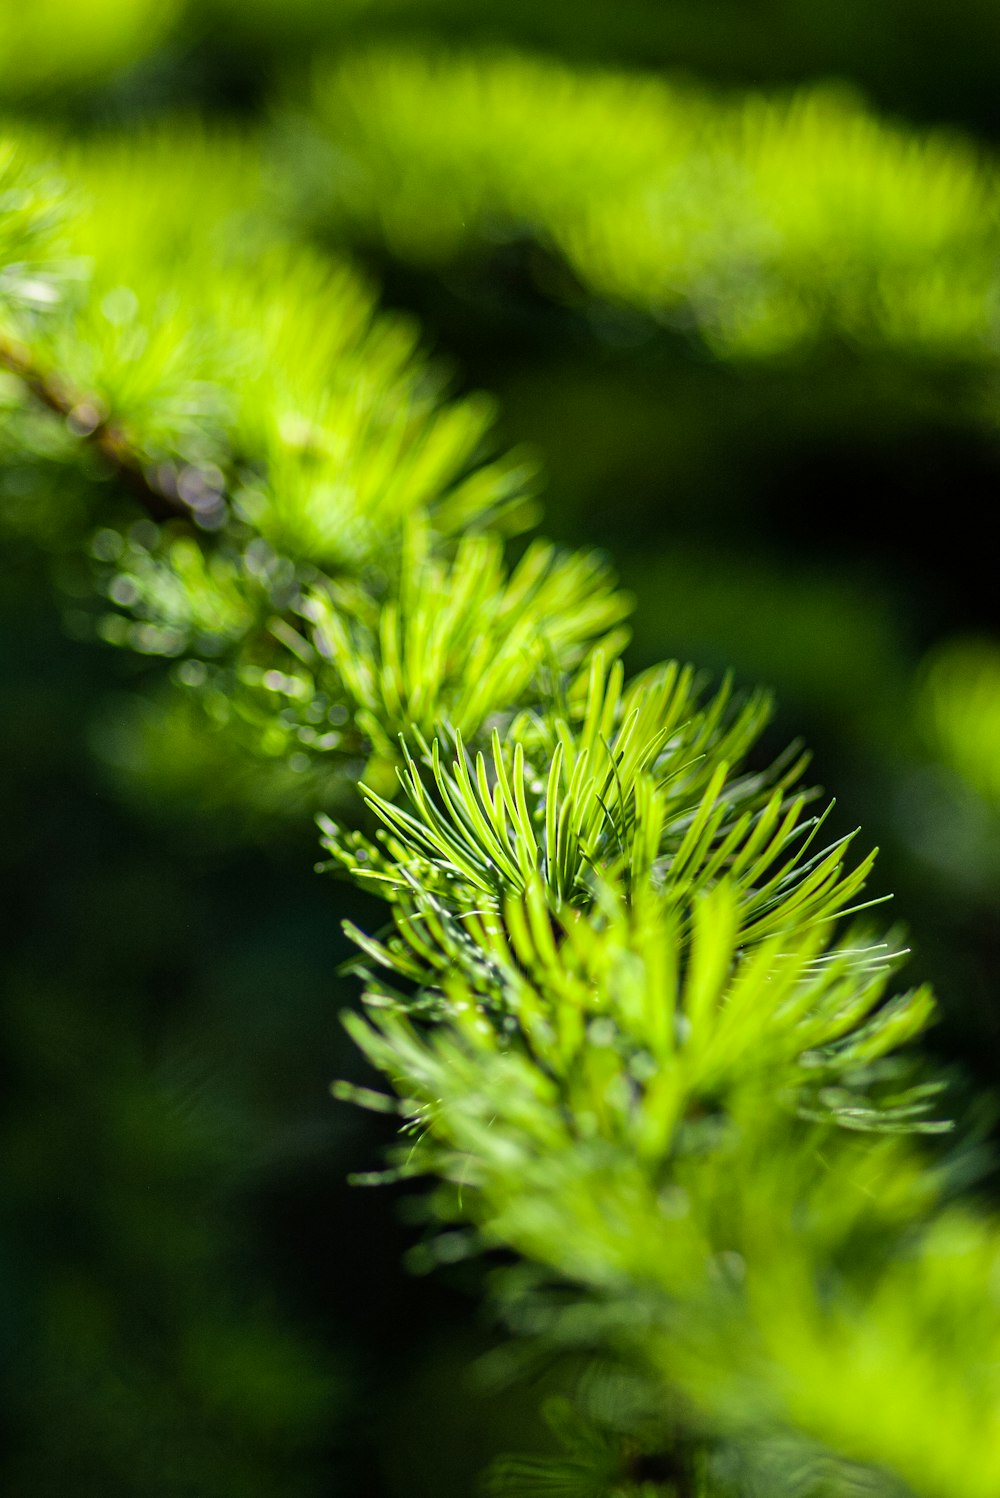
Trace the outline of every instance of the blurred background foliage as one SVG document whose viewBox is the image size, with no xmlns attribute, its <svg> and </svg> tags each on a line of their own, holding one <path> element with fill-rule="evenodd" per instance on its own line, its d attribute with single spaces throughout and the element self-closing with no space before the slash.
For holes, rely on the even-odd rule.
<svg viewBox="0 0 1000 1498">
<path fill-rule="evenodd" d="M 548 534 L 608 550 L 636 601 L 632 666 L 675 654 L 778 691 L 775 743 L 801 733 L 815 749 L 815 777 L 838 794 L 840 830 L 861 820 L 944 1010 L 934 1043 L 981 1097 L 995 1091 L 1000 1030 L 1000 607 L 996 582 L 999 387 L 998 8 L 984 0 L 687 2 L 490 0 L 38 0 L 0 13 L 2 107 L 75 177 L 101 180 L 103 218 L 144 194 L 126 143 L 167 119 L 223 131 L 230 168 L 170 176 L 171 156 L 151 145 L 142 160 L 177 200 L 172 225 L 152 212 L 122 261 L 167 265 L 217 222 L 236 182 L 248 271 L 277 277 L 290 240 L 355 262 L 337 272 L 360 327 L 376 287 L 399 316 L 384 365 L 417 406 L 427 390 L 410 366 L 414 316 L 459 390 L 498 396 L 501 441 L 534 454 L 545 475 Z M 0 1314 L 13 1354 L 4 1361 L 7 1491 L 20 1495 L 463 1494 L 492 1453 L 548 1440 L 534 1415 L 539 1390 L 485 1394 L 466 1370 L 491 1339 L 468 1294 L 473 1268 L 410 1280 L 400 1262 L 420 1230 L 401 1222 L 395 1195 L 347 1187 L 347 1173 L 373 1167 L 391 1130 L 327 1098 L 332 1076 L 366 1077 L 336 1021 L 352 987 L 336 973 L 347 952 L 338 923 L 362 898 L 314 879 L 313 772 L 289 761 L 269 777 L 227 751 L 168 687 L 171 660 L 94 648 L 78 541 L 94 527 L 93 475 L 72 489 L 53 460 L 47 489 L 4 447 L 3 649 L 7 731 L 2 740 L 8 956 Z M 110 279 L 106 338 L 126 337 L 130 312 Z M 155 415 L 156 389 L 114 392 Z M 205 307 L 208 341 L 226 309 Z"/>
</svg>

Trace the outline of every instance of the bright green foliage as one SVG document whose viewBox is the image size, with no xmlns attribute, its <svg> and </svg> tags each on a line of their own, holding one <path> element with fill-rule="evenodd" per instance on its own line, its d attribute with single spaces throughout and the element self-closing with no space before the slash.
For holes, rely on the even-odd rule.
<svg viewBox="0 0 1000 1498">
<path fill-rule="evenodd" d="M 519 1041 L 500 1043 L 471 1005 L 435 1034 L 421 1038 L 401 1015 L 382 1015 L 375 1031 L 354 1025 L 361 1041 L 403 1092 L 416 1144 L 400 1154 L 405 1169 L 431 1168 L 452 1184 L 436 1201 L 444 1222 L 473 1221 L 484 1244 L 512 1247 L 549 1274 L 536 1281 L 512 1274 L 500 1292 L 515 1326 L 547 1343 L 610 1352 L 691 1403 L 713 1438 L 755 1444 L 765 1431 L 793 1430 L 847 1459 L 898 1472 L 918 1494 L 965 1492 L 969 1438 L 995 1408 L 995 1290 L 996 1243 L 991 1228 L 966 1214 L 949 1210 L 921 1227 L 936 1188 L 897 1141 L 859 1147 L 830 1136 L 798 1136 L 775 1116 L 772 1074 L 753 1078 L 745 1046 L 741 1081 L 724 1108 L 690 1109 L 669 1150 L 639 1148 L 658 1084 L 671 1085 L 662 1068 L 643 1084 L 628 1070 L 610 1026 L 592 1021 L 573 1049 L 540 1045 L 533 1028 Z M 998 1472 L 993 1434 L 976 1437 L 980 1461 L 968 1491 L 989 1493 Z M 968 1335 L 977 1352 L 952 1364 L 948 1351 Z M 558 1293 L 564 1279 L 590 1290 L 586 1301 Z M 439 1245 L 442 1259 L 462 1251 L 449 1231 Z M 870 1474 L 873 1492 L 895 1492 L 892 1482 Z M 873 1235 L 880 1244 L 878 1272 L 870 1271 Z"/>
<path fill-rule="evenodd" d="M 309 593 L 302 609 L 313 624 L 312 639 L 322 665 L 316 676 L 321 687 L 330 679 L 348 694 L 359 727 L 387 760 L 398 754 L 397 735 L 415 730 L 428 736 L 445 721 L 459 734 L 474 735 L 490 718 L 544 695 L 544 682 L 576 666 L 587 649 L 603 636 L 612 649 L 623 633 L 615 627 L 627 611 L 627 602 L 611 588 L 601 561 L 588 556 L 561 556 L 553 547 L 536 541 L 509 574 L 497 536 L 465 536 L 450 560 L 434 558 L 426 531 L 411 529 L 403 549 L 397 596 L 380 601 L 364 591 L 333 584 Z"/>
<path fill-rule="evenodd" d="M 905 812 L 912 823 L 914 850 L 968 900 L 983 901 L 986 909 L 993 907 L 1000 878 L 1000 653 L 995 642 L 984 636 L 958 635 L 937 645 L 927 654 L 914 680 L 909 703 L 916 733 L 903 790 Z"/>
<path fill-rule="evenodd" d="M 667 858 L 678 877 L 722 841 L 721 868 L 752 819 L 747 814 L 729 843 L 722 835 L 735 811 L 761 791 L 763 776 L 736 781 L 722 798 L 730 758 L 738 759 L 761 726 L 763 703 L 754 700 L 730 723 L 721 725 L 729 692 L 721 692 L 706 711 L 698 713 L 692 672 L 672 665 L 637 680 L 624 692 L 620 662 L 608 673 L 599 653 L 582 679 L 587 693 L 569 688 L 566 715 L 518 718 L 506 753 L 494 729 L 489 766 L 481 752 L 471 767 L 460 737 L 452 775 L 443 768 L 437 742 L 432 753 L 433 775 L 444 806 L 440 811 L 431 802 L 411 758 L 402 783 L 417 814 L 416 818 L 375 797 L 372 806 L 402 842 L 392 848 L 403 863 L 415 850 L 430 856 L 431 869 L 421 873 L 437 889 L 441 879 L 497 901 L 506 892 L 522 893 L 538 870 L 554 910 L 587 898 L 590 877 L 601 869 L 620 871 L 628 886 L 659 873 L 658 860 Z"/>
<path fill-rule="evenodd" d="M 937 651 L 925 666 L 920 689 L 920 714 L 929 739 L 942 758 L 993 810 L 1000 810 L 1000 653 L 990 641 L 971 639 L 953 642 Z"/>
<path fill-rule="evenodd" d="M 67 317 L 54 317 L 37 328 L 36 358 L 43 370 L 54 368 L 86 402 L 94 424 L 113 421 L 117 435 L 167 500 L 180 500 L 208 530 L 222 526 L 229 508 L 268 543 L 295 559 L 355 569 L 393 545 L 401 521 L 427 506 L 441 530 L 470 526 L 516 497 L 522 470 L 467 473 L 489 421 L 488 402 L 442 403 L 436 377 L 415 354 L 415 331 L 401 319 L 375 318 L 372 293 L 350 269 L 296 247 L 267 243 L 266 191 L 257 153 L 236 138 L 152 136 L 136 145 L 96 145 L 68 164 L 90 201 L 69 229 L 70 244 L 90 270 Z"/>
<path fill-rule="evenodd" d="M 324 824 L 334 864 L 390 903 L 390 933 L 357 933 L 369 1007 L 347 1026 L 397 1096 L 342 1090 L 406 1120 L 399 1172 L 440 1177 L 431 1207 L 446 1227 L 425 1248 L 431 1260 L 501 1248 L 518 1260 L 498 1278 L 499 1304 L 527 1350 L 592 1356 L 640 1389 L 638 1413 L 561 1419 L 571 1455 L 556 1469 L 508 1468 L 508 1491 L 820 1494 L 994 1495 L 1000 1478 L 996 1223 L 948 1203 L 946 1163 L 900 1135 L 944 1129 L 933 1083 L 903 1051 L 932 1016 L 927 989 L 889 996 L 897 953 L 842 923 L 862 909 L 872 856 L 849 862 L 850 837 L 825 843 L 795 751 L 766 769 L 754 757 L 768 702 L 707 691 L 690 670 L 669 663 L 628 682 L 619 656 L 626 605 L 598 560 L 534 542 L 511 567 L 503 543 L 528 490 L 524 464 L 485 451 L 486 403 L 446 400 L 407 323 L 383 316 L 354 270 L 269 229 L 275 209 L 251 142 L 182 127 L 123 146 L 96 142 L 63 153 L 70 188 L 58 252 L 25 272 L 55 196 L 8 177 L 3 292 L 6 448 L 49 496 L 67 492 L 111 612 L 99 626 L 107 640 L 175 660 L 174 677 L 215 727 L 302 782 L 313 806 L 358 777 L 380 840 Z M 719 350 L 767 352 L 828 332 L 978 355 L 993 288 L 991 181 L 961 146 L 906 140 L 828 94 L 785 106 L 721 106 L 648 81 L 574 76 L 518 60 L 441 66 L 386 60 L 351 65 L 320 91 L 325 123 L 350 121 L 357 173 L 340 171 L 341 207 L 364 219 L 379 210 L 394 241 L 435 258 L 517 219 L 558 247 L 588 285 L 666 317 L 685 307 Z M 251 1337 L 208 1325 L 184 1363 L 195 1384 L 210 1366 L 245 1367 L 264 1424 L 270 1386 Z M 802 193 L 803 161 L 816 162 L 814 195 Z M 847 228 L 858 255 L 839 258 Z M 344 820 L 366 821 L 360 796 Z"/>
<path fill-rule="evenodd" d="M 58 294 L 47 273 L 52 272 L 51 256 L 58 219 L 53 200 L 53 185 L 29 164 L 21 144 L 6 132 L 0 139 L 0 298 L 0 332 L 9 337 L 18 317 L 51 305 Z"/>
<path fill-rule="evenodd" d="M 768 357 L 831 335 L 938 357 L 991 358 L 996 330 L 998 222 L 995 172 L 966 143 L 940 135 L 918 137 L 877 120 L 851 95 L 826 87 L 783 98 L 714 98 L 687 86 L 607 73 L 581 74 L 515 54 L 441 57 L 400 51 L 351 58 L 317 79 L 314 108 L 330 139 L 318 196 L 326 190 L 329 214 L 386 238 L 395 253 L 434 264 L 528 233 L 558 252 L 586 290 L 684 327 L 692 324 L 720 356 Z"/>
<path fill-rule="evenodd" d="M 165 35 L 181 9 L 183 0 L 81 0 L 75 4 L 64 0 L 34 0 L 31 5 L 5 5 L 0 13 L 0 73 L 3 79 L 3 92 L 6 97 L 30 96 L 34 91 L 64 88 L 105 78 L 152 48 Z"/>
<path fill-rule="evenodd" d="M 401 777 L 410 810 L 369 791 L 368 801 L 388 829 L 385 854 L 357 834 L 343 850 L 331 833 L 331 849 L 357 878 L 374 878 L 393 900 L 406 902 L 416 888 L 462 919 L 524 898 L 535 930 L 548 929 L 537 902 L 555 918 L 574 908 L 595 905 L 605 920 L 614 889 L 643 929 L 651 903 L 657 921 L 676 918 L 686 934 L 696 900 L 724 886 L 731 894 L 733 937 L 741 947 L 826 925 L 844 914 L 863 886 L 873 858 L 845 874 L 846 838 L 816 853 L 811 848 L 824 819 L 802 815 L 810 795 L 791 791 L 803 761 L 752 774 L 739 766 L 766 719 L 766 701 L 758 698 L 730 712 L 728 688 L 702 706 L 693 672 L 671 665 L 648 672 L 624 689 L 620 662 L 609 673 L 599 652 L 586 673 L 568 688 L 563 708 L 518 717 L 505 745 L 494 728 L 489 751 L 470 758 L 459 734 L 450 771 L 435 738 L 428 756 L 434 786 L 429 789 L 409 753 Z M 401 941 L 416 943 L 416 927 L 408 912 L 401 923 Z"/>
<path fill-rule="evenodd" d="M 925 989 L 885 1002 L 893 961 L 887 948 L 838 939 L 836 922 L 860 892 L 872 860 L 846 872 L 844 844 L 811 852 L 823 819 L 803 817 L 805 799 L 790 787 L 800 765 L 754 776 L 737 764 L 762 724 L 762 702 L 732 712 L 725 692 L 701 705 L 690 673 L 666 667 L 623 689 L 620 668 L 607 675 L 599 656 L 558 709 L 517 719 L 508 745 L 494 732 L 489 752 L 470 759 L 459 737 L 450 771 L 436 739 L 428 751 L 429 783 L 411 758 L 400 775 L 410 809 L 368 793 L 386 829 L 383 847 L 327 829 L 334 860 L 386 891 L 397 929 L 386 942 L 356 934 L 369 967 L 370 1020 L 349 1019 L 350 1031 L 398 1092 L 415 1141 L 399 1154 L 404 1174 L 432 1170 L 455 1187 L 436 1200 L 444 1221 L 472 1221 L 484 1246 L 503 1246 L 589 1290 L 593 1304 L 521 1310 L 524 1288 L 516 1278 L 503 1297 L 516 1324 L 560 1342 L 613 1352 L 693 1401 L 716 1441 L 744 1440 L 746 1424 L 793 1421 L 808 1439 L 827 1443 L 836 1401 L 794 1419 L 786 1406 L 786 1357 L 821 1358 L 814 1255 L 849 1254 L 852 1234 L 876 1231 L 873 1221 L 787 1226 L 799 1209 L 805 1161 L 792 1114 L 876 1133 L 920 1125 L 936 1089 L 908 1077 L 891 1055 L 925 1026 L 932 1005 Z M 858 1153 L 827 1134 L 821 1146 L 833 1193 L 852 1197 Z M 901 1171 L 900 1197 L 887 1208 L 908 1218 L 932 1190 L 902 1154 L 876 1168 Z M 889 1461 L 889 1452 L 853 1426 L 832 1447 L 856 1460 Z M 800 1296 L 781 1312 L 788 1342 L 770 1340 L 769 1303 L 787 1286 Z M 733 1296 L 745 1279 L 761 1298 L 741 1307 L 735 1349 L 729 1349 Z M 442 1258 L 473 1249 L 447 1232 L 439 1245 Z M 408 1010 L 438 1020 L 431 1032 L 415 1026 Z M 552 1475 L 574 1492 L 563 1464 Z"/>
<path fill-rule="evenodd" d="M 522 510 L 530 474 L 518 458 L 480 461 L 491 408 L 482 398 L 446 402 L 439 375 L 416 354 L 414 329 L 402 320 L 375 315 L 371 293 L 352 270 L 299 246 L 267 244 L 267 191 L 257 155 L 241 140 L 186 128 L 129 144 L 98 142 L 66 157 L 75 190 L 63 231 L 70 273 L 41 309 L 21 318 L 7 366 L 28 371 L 29 396 L 11 394 L 22 449 L 56 441 L 64 463 L 75 455 L 86 478 L 96 455 L 102 480 L 117 468 L 161 523 L 103 527 L 91 545 L 102 590 L 120 610 L 99 624 L 104 638 L 149 654 L 194 657 L 180 679 L 271 759 L 339 751 L 395 755 L 395 734 L 416 722 L 430 732 L 440 720 L 474 732 L 487 716 L 530 698 L 540 671 L 570 669 L 627 611 L 596 561 L 535 546 L 509 577 L 495 532 Z M 39 397 L 66 425 L 48 419 L 37 437 Z M 40 524 L 43 506 L 23 506 L 26 525 Z M 207 551 L 195 539 L 199 531 L 214 539 Z"/>
</svg>

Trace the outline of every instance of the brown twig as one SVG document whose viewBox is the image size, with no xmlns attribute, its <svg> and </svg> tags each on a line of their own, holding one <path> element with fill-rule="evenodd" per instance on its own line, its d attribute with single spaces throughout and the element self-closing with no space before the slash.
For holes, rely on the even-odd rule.
<svg viewBox="0 0 1000 1498">
<path fill-rule="evenodd" d="M 0 336 L 0 367 L 15 375 L 30 395 L 42 406 L 63 419 L 73 434 L 99 451 L 113 466 L 124 484 L 152 518 L 159 521 L 180 517 L 192 518 L 191 510 L 180 497 L 165 492 L 148 473 L 130 444 L 121 426 L 117 424 L 99 401 L 78 395 L 59 376 L 45 373 L 34 364 L 27 347 Z"/>
</svg>

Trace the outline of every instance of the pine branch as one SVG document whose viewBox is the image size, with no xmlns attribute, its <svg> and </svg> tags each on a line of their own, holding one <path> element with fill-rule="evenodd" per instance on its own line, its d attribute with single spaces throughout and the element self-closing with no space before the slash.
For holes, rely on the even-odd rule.
<svg viewBox="0 0 1000 1498">
<path fill-rule="evenodd" d="M 826 84 L 773 95 L 725 93 L 649 74 L 578 68 L 515 51 L 430 51 L 397 43 L 360 52 L 317 71 L 311 114 L 302 124 L 311 152 L 328 169 L 311 172 L 299 209 L 307 223 L 388 243 L 391 253 L 425 268 L 489 258 L 501 237 L 533 236 L 549 269 L 532 290 L 578 308 L 594 297 L 615 319 L 626 309 L 669 327 L 695 331 L 717 358 L 768 360 L 828 339 L 941 359 L 996 364 L 993 315 L 997 291 L 997 162 L 964 140 L 883 120 L 848 92 Z"/>
<path fill-rule="evenodd" d="M 59 376 L 44 372 L 34 364 L 27 346 L 0 335 L 0 366 L 15 376 L 38 405 L 63 419 L 73 435 L 92 447 L 111 465 L 125 487 L 154 521 L 162 521 L 180 517 L 191 519 L 194 514 L 178 495 L 169 493 L 153 479 L 144 467 L 121 426 L 101 405 L 75 391 Z"/>
<path fill-rule="evenodd" d="M 824 842 L 795 750 L 761 773 L 745 763 L 767 716 L 766 698 L 705 693 L 692 670 L 670 663 L 626 681 L 620 623 L 627 609 L 598 560 L 536 544 L 510 569 L 495 525 L 524 492 L 523 467 L 481 458 L 485 405 L 444 400 L 401 324 L 380 317 L 354 275 L 299 247 L 256 256 L 240 230 L 231 260 L 219 260 L 207 228 L 232 245 L 230 217 L 190 235 L 183 150 L 157 199 L 143 153 L 89 166 L 108 190 L 78 233 L 95 267 L 77 318 L 56 315 L 30 340 L 0 344 L 0 361 L 33 398 L 106 458 L 156 518 L 185 514 L 140 455 L 194 454 L 230 493 L 238 522 L 203 547 L 168 533 L 149 545 L 102 534 L 124 644 L 179 655 L 232 737 L 256 733 L 264 758 L 331 754 L 340 775 L 356 777 L 360 745 L 371 757 L 360 792 L 382 831 L 378 839 L 325 827 L 336 868 L 389 902 L 389 934 L 356 933 L 368 1002 L 346 1024 L 399 1101 L 363 1089 L 343 1094 L 405 1118 L 399 1173 L 436 1177 L 432 1207 L 445 1231 L 426 1248 L 431 1259 L 498 1247 L 519 1260 L 499 1281 L 499 1302 L 527 1345 L 600 1356 L 626 1367 L 661 1421 L 624 1415 L 610 1438 L 576 1428 L 569 1477 L 591 1495 L 615 1481 L 699 1485 L 702 1473 L 685 1456 L 727 1442 L 753 1461 L 786 1440 L 775 1492 L 806 1449 L 841 1474 L 852 1464 L 900 1476 L 922 1495 L 992 1498 L 1000 1471 L 1000 1429 L 982 1418 L 1000 1404 L 1000 1328 L 982 1310 L 996 1299 L 997 1223 L 946 1201 L 941 1164 L 915 1145 L 937 1092 L 907 1050 L 934 1013 L 928 990 L 888 994 L 899 955 L 888 938 L 843 925 L 873 904 L 865 890 L 874 854 L 852 862 L 850 837 Z M 247 162 L 207 152 L 194 172 L 210 205 L 224 158 L 238 204 Z M 664 1408 L 690 1412 L 664 1439 Z M 977 1441 L 983 1470 L 963 1471 Z"/>
</svg>

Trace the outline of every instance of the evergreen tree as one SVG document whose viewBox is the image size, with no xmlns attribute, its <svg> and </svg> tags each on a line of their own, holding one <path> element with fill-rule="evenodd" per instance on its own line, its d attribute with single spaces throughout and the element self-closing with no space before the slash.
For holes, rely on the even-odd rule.
<svg viewBox="0 0 1000 1498">
<path fill-rule="evenodd" d="M 169 685 L 144 723 L 147 781 L 196 800 L 207 791 L 271 821 L 319 816 L 328 872 L 366 892 L 348 926 L 363 1002 L 344 1021 L 374 1072 L 337 1093 L 400 1121 L 388 1177 L 430 1179 L 419 1259 L 434 1266 L 485 1256 L 493 1312 L 510 1334 L 494 1361 L 508 1377 L 551 1365 L 573 1370 L 572 1389 L 546 1406 L 563 1455 L 498 1462 L 490 1488 L 509 1494 L 993 1494 L 1000 1480 L 998 1226 L 990 1209 L 961 1191 L 970 1155 L 951 1143 L 942 1079 L 914 1047 L 935 1010 L 927 986 L 900 987 L 901 939 L 885 925 L 854 837 L 833 834 L 798 747 L 774 757 L 760 748 L 771 704 L 672 661 L 629 677 L 622 660 L 630 606 L 601 556 L 527 538 L 536 520 L 531 464 L 499 449 L 488 399 L 452 396 L 407 319 L 384 311 L 347 251 L 384 236 L 401 258 L 445 266 L 527 233 L 560 268 L 553 292 L 686 329 L 713 359 L 778 361 L 799 346 L 840 339 L 993 376 L 997 225 L 993 167 L 964 145 L 881 124 L 858 103 L 821 90 L 781 102 L 720 100 L 624 75 L 578 73 L 519 57 L 421 58 L 393 50 L 327 68 L 266 138 L 240 127 L 158 123 L 129 139 L 97 130 L 70 143 L 36 126 L 9 127 L 0 154 L 0 351 L 6 532 L 70 559 L 72 632 L 169 664 Z M 293 1465 L 335 1401 L 336 1376 L 258 1307 L 221 1308 L 207 1321 L 200 1301 L 174 1308 L 185 1329 L 171 1356 L 192 1391 L 215 1370 L 276 1493 L 309 1486 Z M 137 1405 L 162 1417 L 138 1491 L 258 1492 L 259 1466 L 231 1461 L 225 1402 L 200 1428 L 197 1474 L 161 1468 L 187 1416 L 159 1386 Z M 928 728 L 989 799 L 997 788 L 970 726 L 997 677 L 989 655 L 938 660 L 923 688 Z M 88 1490 L 98 1491 L 120 1379 L 87 1392 Z M 68 1275 L 59 1288 L 66 1326 L 89 1326 L 93 1351 L 119 1336 Z M 161 1128 L 184 1173 L 183 1108 L 165 1083 Z M 212 1270 L 192 1229 L 193 1284 L 210 1297 Z M 124 1271 L 157 1262 L 156 1245 L 124 1241 Z M 86 1349 L 61 1374 L 84 1384 Z"/>
</svg>

